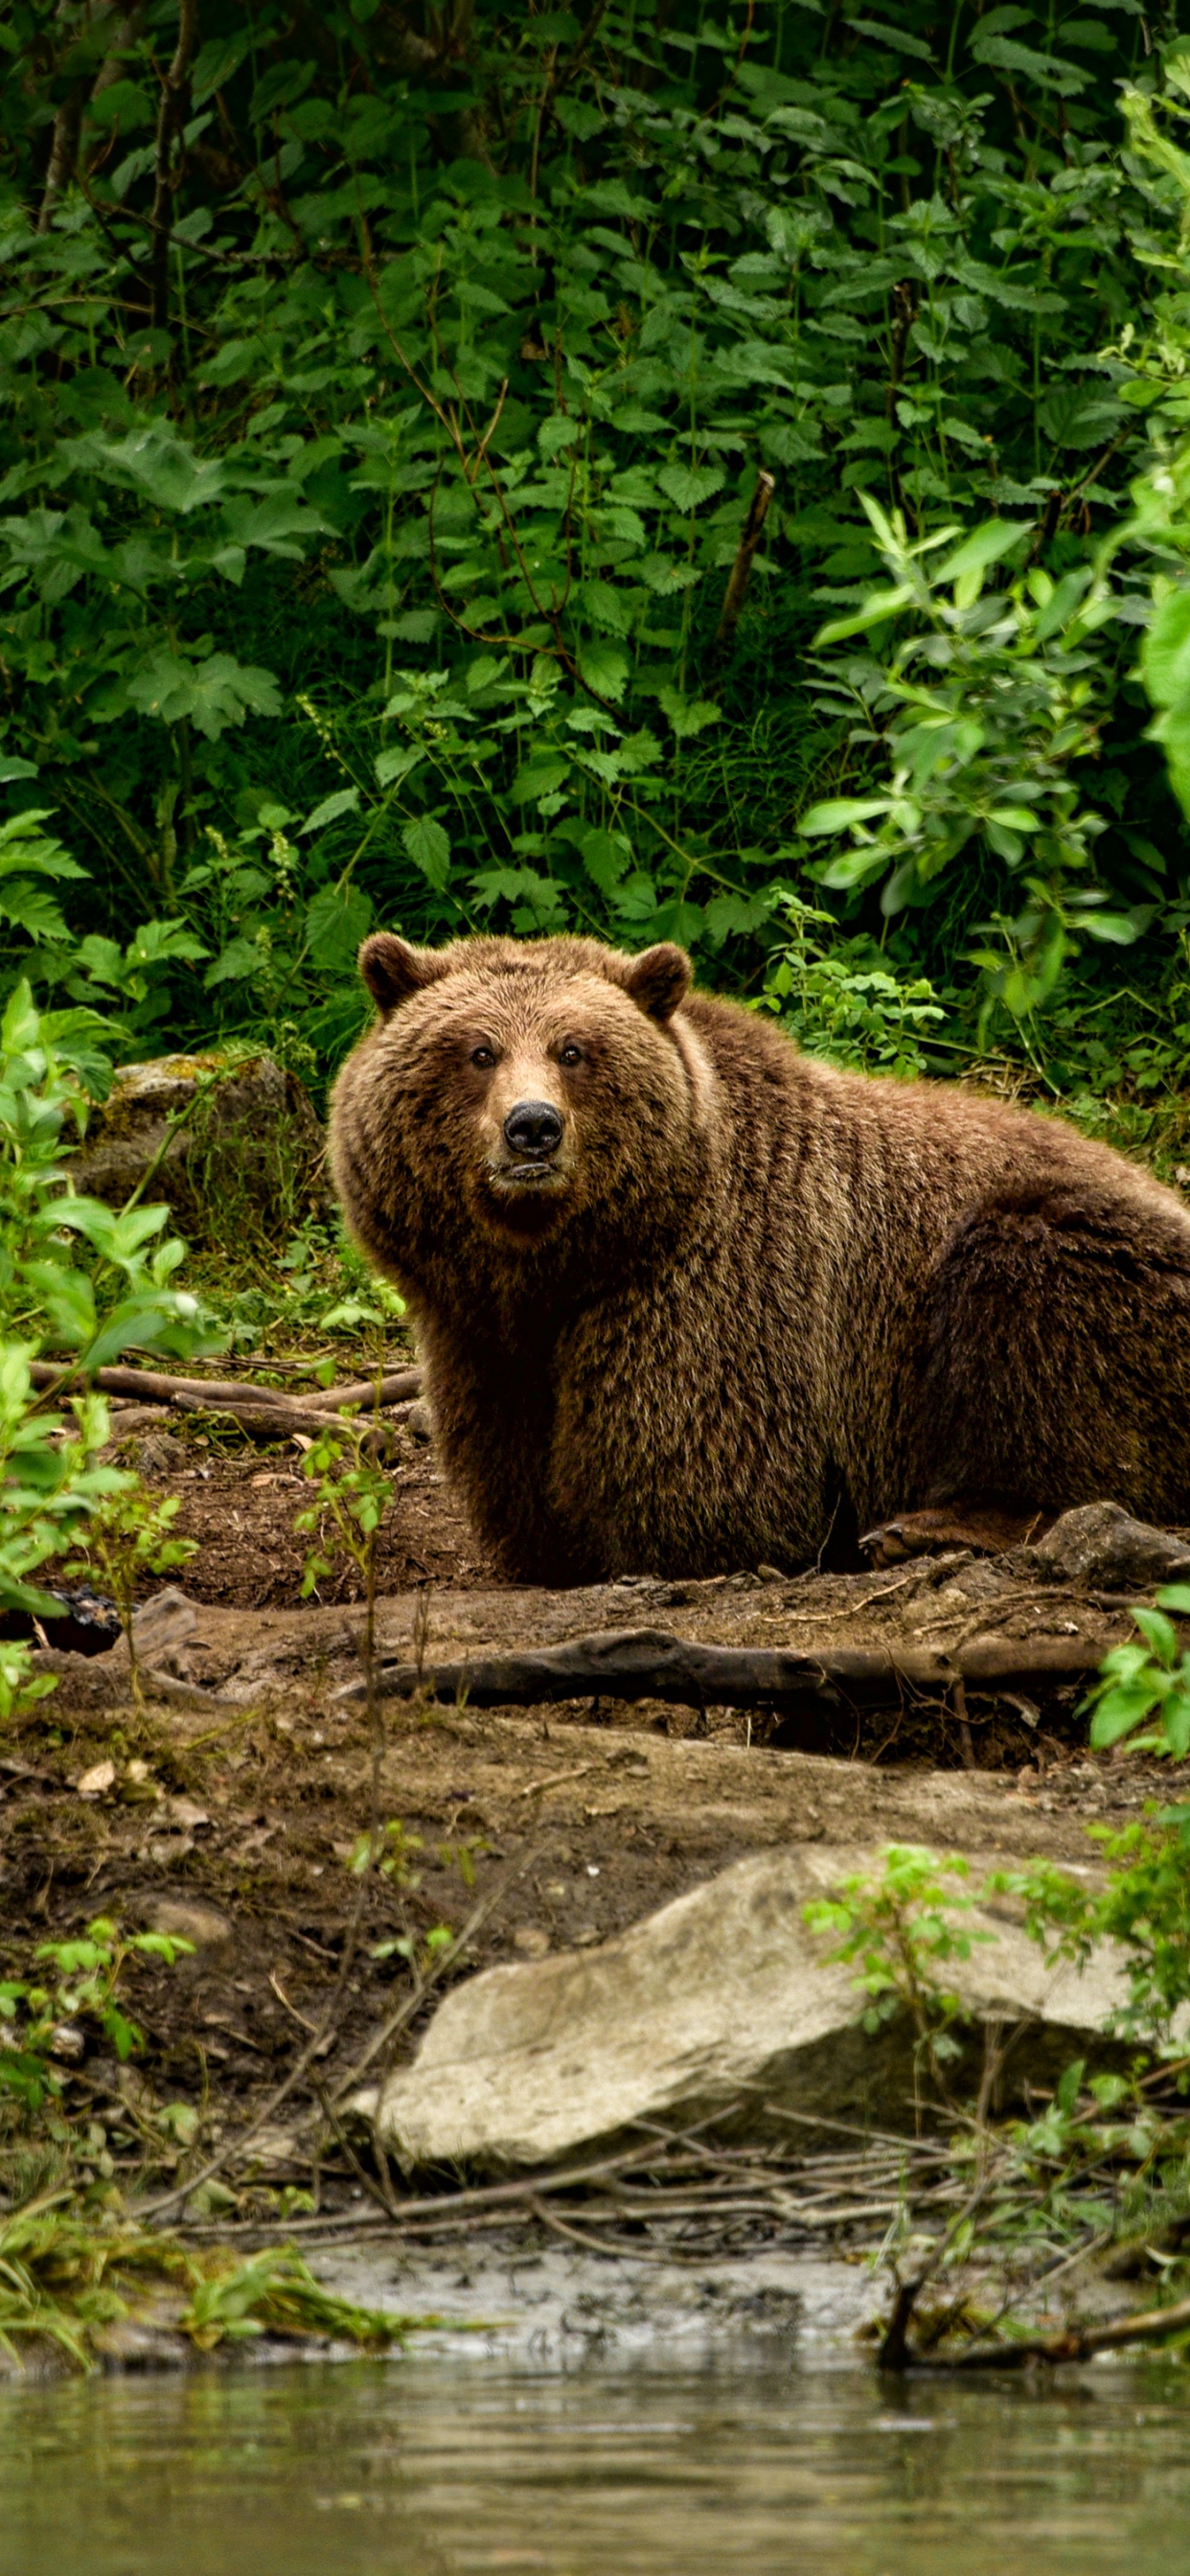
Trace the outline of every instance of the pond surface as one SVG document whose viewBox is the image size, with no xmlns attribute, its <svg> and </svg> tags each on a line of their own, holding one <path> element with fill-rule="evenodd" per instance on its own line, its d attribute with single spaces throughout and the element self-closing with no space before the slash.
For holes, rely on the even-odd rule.
<svg viewBox="0 0 1190 2576">
<path fill-rule="evenodd" d="M 214 2371 L 176 2378 L 98 2380 L 0 2391 L 0 2576 L 465 2576 L 468 2570 L 542 2570 L 557 2576 L 883 2576 L 1171 2576 L 1190 2561 L 1190 2371 L 1161 2365 L 1088 2369 L 1057 2387 L 933 2385 L 891 2392 L 854 2367 L 807 2372 L 770 2362 L 535 2375 L 503 2364 L 412 2358 L 400 2363 Z"/>
</svg>

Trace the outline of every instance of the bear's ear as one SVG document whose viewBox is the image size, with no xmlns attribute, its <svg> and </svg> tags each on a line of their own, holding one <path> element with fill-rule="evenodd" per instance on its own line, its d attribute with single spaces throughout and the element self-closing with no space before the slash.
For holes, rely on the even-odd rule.
<svg viewBox="0 0 1190 2576">
<path fill-rule="evenodd" d="M 358 966 L 363 980 L 382 1014 L 386 1017 L 414 993 L 440 977 L 445 969 L 438 955 L 431 951 L 415 948 L 394 933 L 375 933 L 364 941 L 358 953 Z"/>
<path fill-rule="evenodd" d="M 626 991 L 651 1018 L 660 1023 L 667 1022 L 689 991 L 693 976 L 692 962 L 687 953 L 676 945 L 662 942 L 649 948 L 629 961 L 623 980 Z"/>
</svg>

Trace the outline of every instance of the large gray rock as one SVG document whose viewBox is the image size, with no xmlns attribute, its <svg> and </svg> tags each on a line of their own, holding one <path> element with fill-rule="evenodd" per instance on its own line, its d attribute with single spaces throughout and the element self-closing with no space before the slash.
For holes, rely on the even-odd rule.
<svg viewBox="0 0 1190 2576">
<path fill-rule="evenodd" d="M 322 1177 L 324 1139 L 319 1122 L 301 1083 L 265 1052 L 240 1058 L 215 1050 L 189 1055 L 172 1055 L 119 1069 L 107 1102 L 92 1111 L 85 1140 L 69 1164 L 74 1189 L 119 1206 L 147 1179 L 146 1199 L 167 1202 L 192 1238 L 222 1243 L 294 1230 L 311 1203 L 329 1200 L 329 1184 Z"/>
<path fill-rule="evenodd" d="M 1185 1536 L 1138 1522 L 1113 1501 L 1102 1501 L 1067 1511 L 1029 1553 L 1044 1576 L 1111 1592 L 1144 1591 L 1190 1575 L 1190 1543 Z"/>
<path fill-rule="evenodd" d="M 735 2133 L 809 2138 L 815 2121 L 844 2121 L 905 2131 L 914 2128 L 913 2033 L 901 2015 L 874 2037 L 862 2029 L 853 1969 L 827 1963 L 831 1942 L 811 1932 L 802 1910 L 855 1870 L 878 1867 L 878 1854 L 819 1843 L 741 1861 L 601 1947 L 487 1971 L 461 1986 L 439 2006 L 414 2063 L 357 2106 L 377 2114 L 381 2136 L 405 2169 L 455 2163 L 494 2171 L 528 2167 L 625 2142 L 640 2121 L 679 2127 L 718 2114 Z M 973 2025 L 955 2084 L 974 2089 L 982 2059 L 981 2023 L 1029 2023 L 1008 2061 L 1013 2086 L 1052 2084 L 1072 2056 L 1090 2054 L 1127 1990 L 1119 1959 L 1098 1957 L 1082 1975 L 1067 1967 L 1051 1974 L 1006 1901 L 962 1915 L 964 1928 L 994 1936 L 945 1966 L 945 1981 L 962 1999 Z M 985 1854 L 976 1866 L 975 1884 L 990 1864 Z"/>
</svg>

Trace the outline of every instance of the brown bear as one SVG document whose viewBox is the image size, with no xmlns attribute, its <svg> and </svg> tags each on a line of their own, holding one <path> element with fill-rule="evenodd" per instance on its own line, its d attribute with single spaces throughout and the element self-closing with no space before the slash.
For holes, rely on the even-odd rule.
<svg viewBox="0 0 1190 2576">
<path fill-rule="evenodd" d="M 845 1562 L 861 1534 L 901 1513 L 988 1517 L 1009 1533 L 1090 1500 L 1110 1497 L 1149 1521 L 1190 1522 L 1190 1217 L 1172 1192 L 1055 1119 L 940 1086 L 847 1074 L 804 1056 L 773 1026 L 741 1006 L 692 993 L 690 959 L 668 943 L 631 957 L 584 938 L 469 938 L 433 952 L 378 933 L 361 948 L 361 970 L 381 1016 L 340 1073 L 331 1114 L 334 1174 L 353 1235 L 410 1302 L 442 1461 L 464 1495 L 479 1537 L 509 1577 L 556 1585 L 639 1572 L 699 1576 L 766 1563 Z"/>
</svg>

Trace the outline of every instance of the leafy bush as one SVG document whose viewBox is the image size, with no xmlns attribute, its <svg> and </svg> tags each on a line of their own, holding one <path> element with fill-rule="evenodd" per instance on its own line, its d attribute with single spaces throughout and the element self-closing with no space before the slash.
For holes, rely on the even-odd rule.
<svg viewBox="0 0 1190 2576">
<path fill-rule="evenodd" d="M 1027 1020 L 1070 976 L 1112 966 L 1089 942 L 1128 922 L 1133 983 L 1158 1013 L 1185 899 L 1186 841 L 1163 771 L 1190 778 L 1183 646 L 1185 309 L 1180 287 L 1186 39 L 1156 55 L 1133 9 L 938 15 L 921 0 L 877 19 L 785 1 L 720 23 L 692 0 L 619 0 L 584 17 L 501 6 L 300 11 L 276 0 L 123 17 L 21 0 L 9 32 L 0 105 L 0 230 L 13 291 L 0 315 L 0 594 L 8 709 L 0 755 L 15 819 L 52 813 L 74 853 L 71 937 L 38 875 L 0 874 L 23 891 L 7 926 L 38 990 L 122 1009 L 128 1046 L 286 1020 L 329 1067 L 360 1025 L 353 948 L 378 916 L 432 939 L 465 927 L 595 928 L 631 945 L 675 935 L 696 948 L 702 973 L 755 991 L 782 933 L 766 897 L 777 873 L 856 936 L 887 941 L 883 972 L 971 994 Z M 865 491 L 922 580 L 950 528 L 1007 548 L 1008 586 L 937 609 L 893 655 L 852 653 L 827 682 L 803 666 L 824 612 L 862 616 L 878 563 Z M 891 801 L 861 866 L 797 834 L 799 813 L 869 793 Z M 1111 583 L 1112 623 L 1089 624 L 1090 578 L 1142 482 L 1148 495 Z M 1144 664 L 1159 740 L 1133 671 L 1153 588 L 1157 613 Z"/>
<path fill-rule="evenodd" d="M 53 1616 L 55 1605 L 32 1579 L 47 1559 L 81 1540 L 93 1516 L 127 1505 L 137 1479 L 96 1458 L 110 1432 L 107 1406 L 94 1391 L 71 1396 L 64 1413 L 55 1397 L 133 1348 L 189 1356 L 210 1338 L 195 1298 L 170 1284 L 185 1253 L 180 1239 L 163 1235 L 168 1209 L 131 1205 L 119 1213 L 69 1187 L 69 1126 L 85 1127 L 89 1096 L 85 1083 L 103 1089 L 111 1067 L 96 1049 L 103 1026 L 91 1011 L 40 1015 L 23 980 L 13 991 L 0 1022 L 0 1610 Z M 0 1722 L 10 1717 L 19 1703 L 53 1686 L 43 1678 L 30 1684 L 27 1646 L 0 1638 Z M 34 1385 L 34 1362 L 48 1354 L 61 1374 L 46 1387 Z"/>
</svg>

